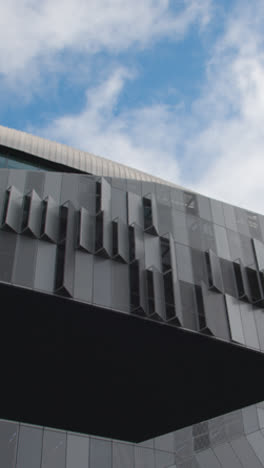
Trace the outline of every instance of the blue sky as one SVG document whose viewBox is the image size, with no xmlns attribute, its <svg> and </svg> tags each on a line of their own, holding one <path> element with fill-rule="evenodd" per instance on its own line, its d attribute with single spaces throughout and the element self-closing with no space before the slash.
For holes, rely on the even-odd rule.
<svg viewBox="0 0 264 468">
<path fill-rule="evenodd" d="M 26 131 L 116 160 L 216 198 L 263 212 L 264 186 L 263 182 L 264 162 L 264 0 L 142 0 L 136 3 L 129 0 L 55 0 L 11 0 L 0 4 L 0 121 L 2 125 Z"/>
</svg>

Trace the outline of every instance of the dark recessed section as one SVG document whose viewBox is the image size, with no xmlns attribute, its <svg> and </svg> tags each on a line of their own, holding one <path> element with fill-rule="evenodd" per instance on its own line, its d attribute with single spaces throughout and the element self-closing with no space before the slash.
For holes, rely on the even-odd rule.
<svg viewBox="0 0 264 468">
<path fill-rule="evenodd" d="M 59 163 L 50 161 L 18 150 L 0 145 L 0 153 L 2 157 L 6 158 L 6 168 L 13 169 L 38 170 L 42 170 L 71 173 L 88 174 L 88 173 L 79 170 Z"/>
<path fill-rule="evenodd" d="M 1 313 L 1 383 L 0 418 L 15 420 L 34 424 L 131 441 L 138 442 L 232 411 L 264 399 L 264 383 L 260 376 L 263 370 L 264 358 L 263 354 L 207 336 L 149 320 L 118 313 L 114 311 L 91 306 L 61 297 L 39 293 L 2 284 L 0 288 L 2 302 L 6 304 Z"/>
</svg>

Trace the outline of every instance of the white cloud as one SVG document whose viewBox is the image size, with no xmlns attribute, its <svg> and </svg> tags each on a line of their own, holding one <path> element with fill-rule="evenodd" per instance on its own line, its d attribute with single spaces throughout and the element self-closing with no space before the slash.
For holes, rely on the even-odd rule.
<svg viewBox="0 0 264 468">
<path fill-rule="evenodd" d="M 64 142 L 84 150 L 101 155 L 147 172 L 156 174 L 163 178 L 167 179 L 169 174 L 171 180 L 175 181 L 179 178 L 178 164 L 173 155 L 173 148 L 175 144 L 175 131 L 171 132 L 169 128 L 172 124 L 171 119 L 171 111 L 169 107 L 158 105 L 124 112 L 115 116 L 115 107 L 126 80 L 131 78 L 131 74 L 124 68 L 119 68 L 105 81 L 96 87 L 87 91 L 85 109 L 78 115 L 68 115 L 57 119 L 41 132 L 36 132 L 48 138 Z M 163 137 L 168 133 L 168 138 Z"/>
<path fill-rule="evenodd" d="M 182 38 L 189 26 L 196 22 L 202 27 L 209 21 L 211 0 L 185 0 L 180 3 L 181 7 L 174 11 L 169 0 L 146 0 L 134 2 L 130 0 L 46 0 L 42 2 L 35 0 L 10 0 L 0 3 L 0 74 L 12 78 L 28 71 L 28 80 L 32 69 L 36 74 L 40 67 L 53 60 L 60 61 L 59 55 L 68 52 L 75 52 L 91 55 L 103 50 L 107 50 L 116 53 L 132 46 L 145 47 L 152 41 L 164 37 L 170 37 L 176 40 Z"/>
<path fill-rule="evenodd" d="M 199 99 L 194 102 L 191 113 L 187 115 L 180 107 L 160 104 L 130 110 L 115 112 L 120 94 L 128 79 L 133 79 L 128 71 L 121 68 L 115 71 L 110 78 L 94 88 L 87 91 L 86 101 L 83 111 L 78 115 L 67 115 L 57 119 L 41 133 L 46 136 L 121 162 L 194 189 L 210 196 L 260 212 L 264 212 L 264 64 L 264 33 L 263 29 L 264 5 L 261 0 L 250 1 L 239 1 L 229 16 L 224 33 L 215 45 L 211 59 L 207 66 L 207 77 Z"/>
</svg>

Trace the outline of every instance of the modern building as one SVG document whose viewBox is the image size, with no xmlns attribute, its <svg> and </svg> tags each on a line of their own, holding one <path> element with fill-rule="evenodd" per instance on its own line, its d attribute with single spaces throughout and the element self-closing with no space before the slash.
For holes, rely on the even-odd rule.
<svg viewBox="0 0 264 468">
<path fill-rule="evenodd" d="M 211 199 L 142 172 L 91 154 L 0 126 L 0 236 L 1 354 L 0 468 L 262 468 L 264 464 L 264 216 Z"/>
</svg>

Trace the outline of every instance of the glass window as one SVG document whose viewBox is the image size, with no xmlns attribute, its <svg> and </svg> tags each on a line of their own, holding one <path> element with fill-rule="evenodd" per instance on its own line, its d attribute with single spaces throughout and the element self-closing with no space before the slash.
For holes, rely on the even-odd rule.
<svg viewBox="0 0 264 468">
<path fill-rule="evenodd" d="M 6 168 L 7 166 L 7 162 L 6 157 L 5 157 L 1 155 L 0 156 L 0 168 Z"/>
</svg>

